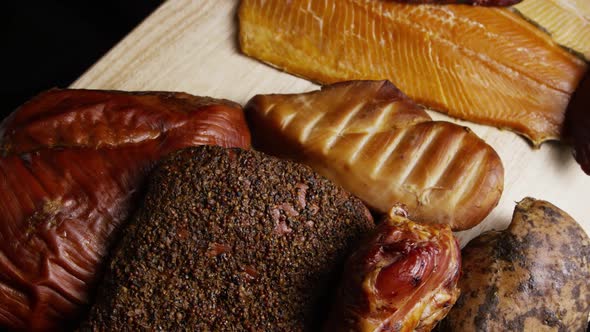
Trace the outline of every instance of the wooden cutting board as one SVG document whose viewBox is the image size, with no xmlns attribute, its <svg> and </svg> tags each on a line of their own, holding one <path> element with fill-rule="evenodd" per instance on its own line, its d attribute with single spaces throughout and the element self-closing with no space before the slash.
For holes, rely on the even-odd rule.
<svg viewBox="0 0 590 332">
<path fill-rule="evenodd" d="M 238 0 L 172 0 L 165 3 L 71 86 L 75 88 L 184 91 L 193 94 L 229 99 L 244 104 L 255 94 L 276 93 L 297 93 L 317 89 L 317 85 L 277 70 L 241 54 L 237 42 L 237 13 Z M 571 147 L 556 143 L 547 143 L 536 151 L 522 138 L 511 132 L 451 119 L 435 112 L 430 112 L 433 118 L 456 122 L 470 128 L 494 147 L 502 159 L 505 169 L 505 189 L 498 206 L 483 223 L 471 230 L 457 234 L 463 244 L 486 229 L 504 229 L 510 221 L 516 202 L 527 196 L 550 201 L 570 214 L 590 233 L 590 176 L 586 176 L 573 159 Z"/>
</svg>

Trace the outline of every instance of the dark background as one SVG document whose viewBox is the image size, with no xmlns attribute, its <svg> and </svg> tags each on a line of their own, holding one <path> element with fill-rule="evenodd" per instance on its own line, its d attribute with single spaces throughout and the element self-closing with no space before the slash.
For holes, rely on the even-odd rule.
<svg viewBox="0 0 590 332">
<path fill-rule="evenodd" d="M 0 118 L 3 118 L 28 99 L 42 91 L 54 87 L 65 88 L 80 76 L 163 2 L 154 0 L 52 1 L 6 1 L 0 11 L 0 30 L 1 42 L 0 51 L 3 69 L 0 73 L 2 80 L 0 96 Z"/>
</svg>

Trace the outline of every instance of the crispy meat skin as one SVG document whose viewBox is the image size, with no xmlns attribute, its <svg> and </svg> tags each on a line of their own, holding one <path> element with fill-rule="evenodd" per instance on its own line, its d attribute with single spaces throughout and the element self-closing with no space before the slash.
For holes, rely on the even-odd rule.
<svg viewBox="0 0 590 332">
<path fill-rule="evenodd" d="M 165 92 L 133 92 L 86 90 L 64 90 L 54 89 L 41 94 L 25 104 L 7 118 L 0 127 L 0 138 L 3 155 L 26 153 L 49 148 L 119 148 L 154 141 L 164 141 L 170 150 L 201 144 L 245 147 L 250 145 L 250 137 L 239 105 L 230 101 L 189 95 L 185 93 Z"/>
<path fill-rule="evenodd" d="M 461 262 L 460 248 L 449 227 L 445 225 L 421 225 L 399 216 L 391 216 L 380 224 L 364 240 L 349 258 L 331 315 L 324 331 L 360 331 L 364 332 L 391 331 L 430 331 L 448 312 L 459 296 L 458 282 L 460 274 Z"/>
<path fill-rule="evenodd" d="M 351 245 L 364 233 L 373 228 L 372 218 L 362 202 L 303 165 L 271 157 L 256 151 L 203 146 L 179 151 L 163 161 L 151 177 L 147 195 L 142 206 L 125 231 L 99 289 L 97 300 L 81 330 L 88 331 L 184 330 L 188 327 L 195 331 L 317 331 L 318 321 L 325 319 L 326 296 Z"/>
<path fill-rule="evenodd" d="M 462 295 L 441 324 L 441 331 L 560 331 L 584 332 L 586 328 L 590 305 L 590 240 L 579 224 L 563 211 L 546 201 L 525 198 L 516 206 L 511 224 L 507 230 L 487 232 L 472 240 L 462 251 L 463 263 L 463 276 L 458 283 Z"/>
<path fill-rule="evenodd" d="M 228 146 L 249 146 L 249 135 L 240 106 L 229 102 L 193 96 L 182 93 L 129 93 L 81 90 L 49 90 L 26 103 L 2 123 L 0 130 L 1 149 L 3 156 L 0 160 L 0 290 L 0 327 L 18 330 L 59 330 L 67 327 L 62 324 L 74 324 L 81 310 L 86 306 L 101 269 L 102 261 L 122 222 L 127 219 L 140 192 L 146 174 L 160 157 L 179 148 L 202 144 L 218 144 Z"/>
</svg>

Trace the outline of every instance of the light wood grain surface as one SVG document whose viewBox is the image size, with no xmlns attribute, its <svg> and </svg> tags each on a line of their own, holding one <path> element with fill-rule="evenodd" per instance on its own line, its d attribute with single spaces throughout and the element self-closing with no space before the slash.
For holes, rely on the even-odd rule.
<svg viewBox="0 0 590 332">
<path fill-rule="evenodd" d="M 243 55 L 239 51 L 237 40 L 237 20 L 236 15 L 238 0 L 170 0 L 164 4 L 71 86 L 75 88 L 184 91 L 193 94 L 230 99 L 243 104 L 255 94 L 303 92 L 319 88 L 315 84 L 282 72 Z M 462 121 L 456 121 L 435 112 L 430 113 L 436 119 L 451 121 L 468 126 L 496 149 L 502 159 L 505 169 L 505 190 L 498 206 L 483 223 L 471 230 L 457 234 L 463 244 L 484 230 L 505 228 L 510 222 L 515 203 L 527 196 L 549 201 L 571 214 L 590 234 L 590 177 L 583 173 L 572 157 L 570 147 L 557 143 L 544 144 L 539 150 L 535 150 L 522 138 L 510 132 Z"/>
</svg>

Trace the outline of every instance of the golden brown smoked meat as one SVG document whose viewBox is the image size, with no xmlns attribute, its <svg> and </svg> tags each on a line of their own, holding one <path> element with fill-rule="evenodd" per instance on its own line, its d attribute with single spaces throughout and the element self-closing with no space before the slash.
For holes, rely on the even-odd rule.
<svg viewBox="0 0 590 332">
<path fill-rule="evenodd" d="M 563 331 L 582 332 L 586 329 L 590 307 L 590 240 L 579 224 L 563 211 L 548 202 L 525 197 L 516 207 L 511 224 L 507 230 L 487 232 L 471 241 L 462 251 L 463 275 L 459 282 L 461 296 L 442 324 L 443 331 Z"/>
<path fill-rule="evenodd" d="M 244 108 L 252 133 L 254 146 L 265 152 L 305 163 L 362 199 L 372 208 L 385 214 L 394 206 L 400 203 L 405 204 L 412 220 L 419 222 L 449 224 L 453 230 L 469 229 L 482 221 L 497 204 L 503 189 L 503 166 L 496 152 L 467 128 L 447 122 L 432 121 L 427 113 L 388 81 L 352 81 L 325 86 L 319 91 L 297 94 L 258 95 L 252 98 Z"/>
<path fill-rule="evenodd" d="M 241 109 L 237 104 L 180 93 L 129 93 L 75 90 L 51 90 L 40 95 L 24 105 L 3 122 L 0 128 L 3 157 L 0 164 L 0 328 L 33 331 L 66 329 L 68 324 L 75 324 L 79 314 L 87 305 L 105 256 L 121 225 L 127 218 L 140 194 L 145 176 L 160 157 L 170 152 L 184 147 L 203 144 L 249 147 L 249 134 Z"/>
<path fill-rule="evenodd" d="M 438 225 L 423 225 L 415 223 L 403 217 L 393 215 L 381 223 L 361 244 L 350 257 L 344 270 L 343 279 L 334 303 L 335 305 L 324 331 L 353 331 L 366 332 L 389 331 L 430 331 L 448 312 L 459 296 L 457 285 L 460 274 L 461 249 L 448 226 Z"/>
<path fill-rule="evenodd" d="M 560 138 L 567 104 L 587 66 L 583 61 L 560 47 L 549 36 L 514 12 L 504 8 L 489 8 L 459 5 L 412 5 L 380 0 L 332 0 L 324 1 L 302 0 L 242 0 L 239 12 L 241 49 L 246 54 L 286 71 L 323 84 L 359 79 L 388 79 L 418 103 L 459 118 L 512 130 L 529 138 L 534 145 Z"/>
</svg>

